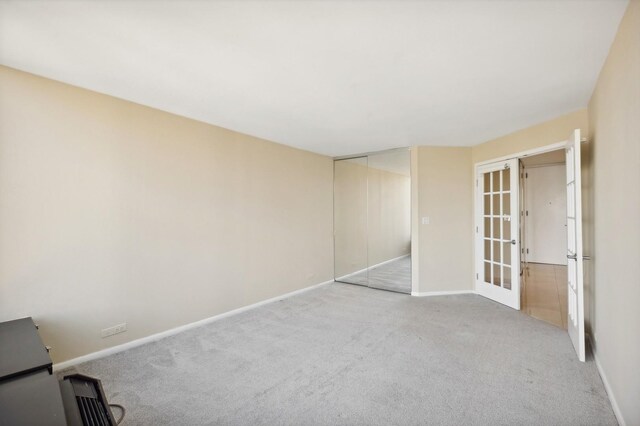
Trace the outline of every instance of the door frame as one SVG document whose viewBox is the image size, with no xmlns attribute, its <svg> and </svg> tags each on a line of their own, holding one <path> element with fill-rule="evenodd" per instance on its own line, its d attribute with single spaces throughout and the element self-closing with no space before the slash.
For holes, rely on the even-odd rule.
<svg viewBox="0 0 640 426">
<path fill-rule="evenodd" d="M 479 187 L 475 182 L 480 168 L 485 165 L 497 162 L 514 159 L 520 160 L 522 158 L 558 150 L 565 150 L 568 140 L 563 141 L 526 150 L 474 163 L 473 168 L 473 186 L 474 190 L 473 197 L 473 211 L 474 225 L 473 229 L 474 253 L 473 257 L 474 271 L 472 278 L 472 287 L 477 294 L 480 294 L 479 289 L 480 285 L 479 280 L 480 272 L 478 269 L 482 261 L 480 254 L 482 251 L 481 241 L 478 231 L 483 224 L 479 220 L 482 214 L 481 210 L 479 194 Z M 517 286 L 517 291 L 520 292 L 522 275 L 519 273 L 519 278 L 516 283 L 512 283 L 512 286 Z M 518 246 L 521 251 L 521 245 L 518 241 Z M 520 207 L 520 198 L 517 204 Z M 522 193 L 517 196 L 522 198 Z M 583 138 L 582 142 L 587 141 Z"/>
</svg>

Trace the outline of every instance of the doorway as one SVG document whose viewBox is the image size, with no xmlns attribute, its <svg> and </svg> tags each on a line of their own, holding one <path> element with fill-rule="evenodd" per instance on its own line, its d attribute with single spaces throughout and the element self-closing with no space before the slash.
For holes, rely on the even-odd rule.
<svg viewBox="0 0 640 426">
<path fill-rule="evenodd" d="M 334 251 L 335 255 L 334 276 L 335 281 L 365 286 L 373 288 L 411 294 L 411 197 L 410 152 L 408 148 L 334 160 Z"/>
<path fill-rule="evenodd" d="M 521 308 L 523 312 L 537 319 L 547 322 L 563 329 L 567 329 L 567 308 L 568 304 L 567 279 L 567 214 L 566 165 L 564 149 L 541 154 L 529 156 L 520 159 L 521 201 L 521 239 L 522 243 L 521 256 Z"/>
<path fill-rule="evenodd" d="M 524 310 L 531 314 L 535 310 L 545 320 L 549 319 L 551 308 L 558 311 L 556 324 L 566 329 L 580 361 L 585 361 L 584 263 L 590 257 L 583 254 L 582 233 L 582 181 L 581 144 L 587 140 L 582 138 L 580 129 L 574 129 L 566 141 L 484 162 L 475 164 L 475 263 L 476 267 L 475 289 L 478 294 L 518 310 L 524 305 Z M 530 199 L 527 205 L 525 185 L 532 186 L 521 179 L 522 174 L 526 178 L 525 164 L 526 158 L 560 150 L 564 155 L 564 186 L 565 196 L 564 225 L 559 217 L 559 210 L 544 211 L 545 198 L 547 205 L 553 198 L 551 190 L 536 191 L 529 188 L 530 194 L 541 198 L 536 215 L 545 214 L 547 219 L 526 221 L 526 214 L 533 204 Z M 549 170 L 531 173 L 537 176 L 538 186 L 549 185 L 560 169 L 553 171 Z M 560 248 L 551 248 L 562 241 L 561 234 L 563 225 L 566 232 L 566 266 L 559 259 Z M 553 308 L 539 300 L 542 294 L 547 296 L 546 302 L 553 300 Z M 552 166 L 559 165 L 544 159 L 536 165 Z M 555 208 L 560 201 L 559 195 L 553 203 Z M 543 259 L 554 264 L 537 263 Z"/>
</svg>

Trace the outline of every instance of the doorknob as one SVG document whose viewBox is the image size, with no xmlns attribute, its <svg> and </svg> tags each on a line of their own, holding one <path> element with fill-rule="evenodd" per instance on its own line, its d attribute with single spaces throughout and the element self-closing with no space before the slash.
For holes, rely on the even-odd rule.
<svg viewBox="0 0 640 426">
<path fill-rule="evenodd" d="M 516 241 L 517 240 L 513 239 L 509 242 L 513 245 L 516 245 Z"/>
<path fill-rule="evenodd" d="M 584 255 L 582 256 L 583 260 L 591 260 L 591 257 L 587 255 Z"/>
</svg>

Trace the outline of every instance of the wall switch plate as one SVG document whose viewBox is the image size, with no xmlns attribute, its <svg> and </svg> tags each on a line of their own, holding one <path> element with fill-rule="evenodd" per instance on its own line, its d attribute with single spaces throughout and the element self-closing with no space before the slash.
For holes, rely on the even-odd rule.
<svg viewBox="0 0 640 426">
<path fill-rule="evenodd" d="M 102 338 L 104 338 L 117 334 L 124 332 L 127 330 L 127 325 L 126 323 L 122 323 L 102 330 L 101 333 Z"/>
<path fill-rule="evenodd" d="M 430 219 L 427 215 L 426 217 L 422 217 L 422 224 L 425 225 L 426 225 L 430 224 Z"/>
</svg>

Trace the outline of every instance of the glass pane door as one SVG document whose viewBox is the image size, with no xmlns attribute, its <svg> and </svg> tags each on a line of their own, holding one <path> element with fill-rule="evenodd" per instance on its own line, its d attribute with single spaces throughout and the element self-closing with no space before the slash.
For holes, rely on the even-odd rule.
<svg viewBox="0 0 640 426">
<path fill-rule="evenodd" d="M 576 129 L 571 135 L 567 144 L 566 157 L 567 222 L 568 260 L 568 332 L 577 353 L 580 361 L 585 361 L 584 296 L 584 274 L 582 232 L 581 167 L 581 141 L 580 130 Z"/>
<path fill-rule="evenodd" d="M 481 261 L 478 273 L 478 282 L 480 294 L 518 309 L 520 306 L 519 295 L 518 210 L 518 173 L 517 160 L 511 160 L 481 167 L 478 172 L 478 200 L 477 207 L 480 212 L 477 233 L 479 241 L 478 247 Z"/>
<path fill-rule="evenodd" d="M 485 281 L 489 282 L 496 286 L 500 286 L 507 289 L 511 289 L 511 240 L 510 183 L 510 169 L 505 169 L 482 174 L 485 182 L 484 189 L 484 209 L 485 227 L 484 238 L 486 250 L 484 254 L 485 270 Z"/>
</svg>

